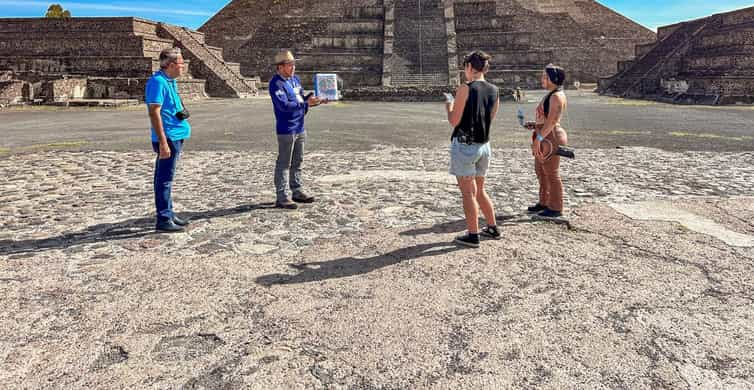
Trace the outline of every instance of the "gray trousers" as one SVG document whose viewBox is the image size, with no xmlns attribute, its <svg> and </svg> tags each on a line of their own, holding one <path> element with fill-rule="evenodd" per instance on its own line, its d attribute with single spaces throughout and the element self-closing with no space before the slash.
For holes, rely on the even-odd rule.
<svg viewBox="0 0 754 390">
<path fill-rule="evenodd" d="M 277 201 L 280 202 L 290 199 L 288 189 L 289 183 L 292 194 L 296 194 L 302 192 L 303 186 L 301 175 L 301 166 L 303 161 L 306 132 L 300 134 L 282 135 L 277 135 L 279 151 L 275 169 L 274 177 Z"/>
</svg>

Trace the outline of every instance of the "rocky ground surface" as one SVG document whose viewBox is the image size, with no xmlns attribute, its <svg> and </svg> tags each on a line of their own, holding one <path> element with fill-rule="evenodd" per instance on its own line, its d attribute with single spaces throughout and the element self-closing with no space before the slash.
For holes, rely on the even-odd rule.
<svg viewBox="0 0 754 390">
<path fill-rule="evenodd" d="M 670 152 L 652 148 L 580 149 L 576 161 L 563 161 L 568 223 L 535 222 L 519 212 L 533 201 L 536 188 L 530 155 L 523 148 L 495 149 L 488 185 L 505 237 L 485 241 L 479 250 L 457 248 L 450 242 L 464 227 L 458 189 L 447 172 L 447 149 L 387 146 L 365 151 L 315 149 L 306 155 L 306 182 L 318 201 L 293 212 L 271 208 L 273 155 L 263 151 L 185 151 L 175 186 L 175 208 L 194 222 L 186 234 L 165 235 L 153 233 L 151 178 L 153 156 L 150 152 L 60 151 L 4 155 L 0 160 L 0 382 L 6 388 L 408 389 L 596 388 L 629 389 L 750 389 L 754 384 L 754 152 Z"/>
</svg>

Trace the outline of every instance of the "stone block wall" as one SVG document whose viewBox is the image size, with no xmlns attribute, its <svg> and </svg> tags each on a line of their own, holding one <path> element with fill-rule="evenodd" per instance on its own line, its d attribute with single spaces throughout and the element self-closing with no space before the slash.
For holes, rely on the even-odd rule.
<svg viewBox="0 0 754 390">
<path fill-rule="evenodd" d="M 483 49 L 495 54 L 499 65 L 494 76 L 502 80 L 529 80 L 535 69 L 539 71 L 549 62 L 556 62 L 566 67 L 574 80 L 593 82 L 618 71 L 616 60 L 631 60 L 634 56 L 634 45 L 654 42 L 654 33 L 592 0 L 323 0 L 311 3 L 289 0 L 234 0 L 200 28 L 209 44 L 221 47 L 230 59 L 241 63 L 241 70 L 246 76 L 258 75 L 267 80 L 274 70 L 269 61 L 279 48 L 291 48 L 303 57 L 296 72 L 336 71 L 354 82 L 379 85 L 379 78 L 388 86 L 402 73 L 416 78 L 435 78 L 444 69 L 443 83 L 457 82 L 457 67 L 462 56 L 474 49 Z M 415 58 L 419 48 L 426 48 L 426 58 Z M 378 54 L 382 56 L 382 66 L 374 59 Z M 540 52 L 536 59 L 528 52 Z M 328 58 L 335 65 L 327 66 Z M 421 8 L 427 12 L 414 12 Z"/>
<path fill-rule="evenodd" d="M 634 44 L 654 41 L 654 34 L 648 30 L 596 3 L 589 1 L 566 1 L 532 2 L 513 0 L 493 1 L 455 0 L 455 7 L 459 61 L 465 54 L 474 49 L 482 49 L 493 55 L 493 66 L 489 78 L 504 86 L 538 88 L 540 71 L 549 63 L 556 63 L 567 69 L 569 82 L 596 82 L 599 77 L 612 74 L 618 69 L 614 58 L 629 60 L 634 57 Z"/>
<path fill-rule="evenodd" d="M 95 99 L 133 99 L 144 100 L 145 88 L 148 79 L 100 78 L 89 78 L 87 85 L 86 98 Z M 179 93 L 182 99 L 186 101 L 207 98 L 205 80 L 188 78 L 179 80 L 178 87 Z"/>
<path fill-rule="evenodd" d="M 754 95 L 754 24 L 754 7 L 739 10 L 660 28 L 657 43 L 636 48 L 639 56 L 633 65 L 622 69 L 615 75 L 602 81 L 600 89 L 605 94 L 675 101 L 683 103 L 721 104 L 753 101 Z M 660 87 L 668 84 L 670 79 L 689 86 L 686 91 L 675 91 Z"/>
<path fill-rule="evenodd" d="M 267 82 L 275 72 L 273 57 L 281 49 L 290 49 L 298 59 L 296 73 L 309 88 L 314 72 L 334 72 L 339 74 L 346 86 L 365 85 L 379 85 L 381 81 L 383 42 L 383 12 L 382 1 L 367 1 L 347 0 L 338 2 L 330 1 L 311 3 L 292 1 L 240 1 L 232 2 L 200 29 L 209 44 L 222 47 L 225 57 L 240 64 L 241 73 L 247 77 L 257 76 Z M 263 13 L 250 13 L 249 9 L 268 9 Z"/>
<path fill-rule="evenodd" d="M 157 60 L 149 57 L 20 57 L 0 57 L 0 69 L 5 69 L 17 72 L 36 72 L 48 74 L 85 75 L 91 75 L 101 77 L 147 77 L 160 68 Z"/>
<path fill-rule="evenodd" d="M 247 88 L 250 93 L 256 92 L 253 80 L 247 80 L 240 75 L 239 64 L 225 62 L 221 48 L 205 45 L 204 33 L 181 29 L 186 34 L 178 38 L 161 36 L 161 24 L 144 19 L 126 18 L 73 18 L 60 20 L 39 18 L 0 19 L 0 71 L 9 70 L 26 77 L 65 80 L 75 76 L 81 76 L 91 79 L 90 87 L 92 91 L 84 95 L 91 97 L 123 97 L 142 98 L 145 93 L 134 86 L 143 89 L 143 82 L 159 69 L 158 56 L 163 49 L 176 46 L 192 48 L 184 56 L 190 73 L 178 83 L 193 96 L 206 96 L 206 91 L 196 91 L 199 86 L 210 87 L 210 93 L 216 93 L 225 80 L 231 79 L 237 84 Z M 191 72 L 201 68 L 203 76 L 212 76 L 212 85 L 208 86 L 203 80 L 195 80 Z M 43 90 L 41 85 L 34 84 L 40 96 L 53 100 L 60 92 Z M 196 52 L 202 55 L 191 58 Z M 63 85 L 70 81 L 59 81 Z"/>
<path fill-rule="evenodd" d="M 24 86 L 25 82 L 18 80 L 7 80 L 3 81 L 0 81 L 0 104 L 6 105 L 19 103 L 25 100 L 24 95 Z"/>
<path fill-rule="evenodd" d="M 448 56 L 448 32 L 446 28 L 446 17 L 444 3 L 439 0 L 405 0 L 392 3 L 394 15 L 394 38 L 392 53 L 392 72 L 391 79 L 393 85 L 449 85 Z"/>
<path fill-rule="evenodd" d="M 46 101 L 51 102 L 64 102 L 73 99 L 81 99 L 86 97 L 87 83 L 87 78 L 67 78 L 65 79 L 52 80 L 42 83 L 41 88 L 37 97 L 42 98 Z"/>
</svg>

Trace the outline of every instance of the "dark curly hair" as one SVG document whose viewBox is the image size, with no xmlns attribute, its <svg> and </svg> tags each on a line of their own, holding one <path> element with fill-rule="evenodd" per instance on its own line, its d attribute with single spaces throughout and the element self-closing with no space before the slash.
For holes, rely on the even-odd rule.
<svg viewBox="0 0 754 390">
<path fill-rule="evenodd" d="M 464 69 L 467 64 L 471 64 L 473 69 L 479 72 L 484 72 L 488 70 L 490 66 L 490 61 L 492 58 L 490 55 L 480 50 L 472 52 L 464 57 L 463 64 Z"/>
<path fill-rule="evenodd" d="M 552 64 L 548 64 L 545 69 L 545 71 L 550 81 L 557 86 L 562 87 L 565 83 L 566 75 L 565 71 L 562 67 Z"/>
</svg>

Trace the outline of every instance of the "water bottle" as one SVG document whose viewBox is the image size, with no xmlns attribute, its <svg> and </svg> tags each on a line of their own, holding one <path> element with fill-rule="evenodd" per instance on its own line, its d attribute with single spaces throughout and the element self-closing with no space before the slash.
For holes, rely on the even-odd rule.
<svg viewBox="0 0 754 390">
<path fill-rule="evenodd" d="M 525 126 L 525 121 L 524 112 L 522 108 L 518 108 L 517 113 L 517 115 L 518 121 L 521 126 Z"/>
</svg>

